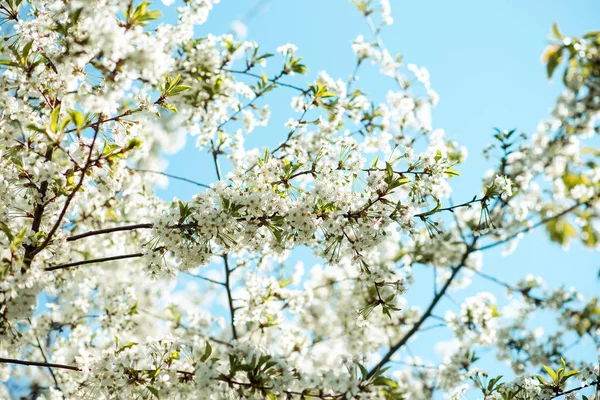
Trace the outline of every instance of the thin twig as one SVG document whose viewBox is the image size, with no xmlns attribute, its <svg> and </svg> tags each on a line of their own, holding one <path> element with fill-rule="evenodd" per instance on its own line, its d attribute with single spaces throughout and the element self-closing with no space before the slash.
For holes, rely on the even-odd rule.
<svg viewBox="0 0 600 400">
<path fill-rule="evenodd" d="M 199 279 L 215 284 L 223 286 L 225 286 L 225 283 L 223 282 L 217 281 L 203 276 L 189 273 L 185 273 L 188 275 L 195 278 Z"/>
<path fill-rule="evenodd" d="M 480 247 L 475 250 L 483 251 L 497 246 L 507 242 L 517 237 L 522 234 L 526 233 L 533 229 L 545 224 L 553 220 L 565 215 L 579 207 L 584 205 L 588 205 L 600 195 L 600 193 L 590 199 L 584 202 L 580 202 L 575 204 L 559 213 L 555 215 L 544 218 L 536 223 L 530 226 L 499 241 Z"/>
<path fill-rule="evenodd" d="M 290 88 L 303 93 L 307 93 L 308 91 L 307 89 L 303 89 L 297 86 L 281 82 L 275 79 L 268 79 L 268 81 L 275 84 L 279 86 Z M 263 79 L 261 75 L 255 74 L 248 71 L 236 70 L 227 69 L 223 69 L 224 71 L 236 74 L 241 74 L 253 77 L 260 79 Z"/>
<path fill-rule="evenodd" d="M 222 256 L 224 261 L 225 275 L 226 280 L 224 285 L 226 289 L 228 301 L 228 305 L 230 310 L 231 326 L 233 339 L 237 339 L 238 337 L 236 328 L 235 323 L 235 310 L 233 304 L 233 300 L 232 293 L 230 285 L 230 276 L 231 272 L 229 268 L 229 264 L 227 255 L 226 254 Z"/>
<path fill-rule="evenodd" d="M 46 247 L 52 239 L 57 230 L 58 230 L 71 202 L 75 196 L 75 195 L 83 185 L 87 171 L 91 165 L 91 161 L 95 145 L 100 128 L 100 120 L 102 117 L 102 113 L 98 119 L 94 133 L 86 163 L 81 172 L 81 176 L 77 184 L 69 195 L 58 217 L 43 243 L 32 252 L 32 258 Z"/>
<path fill-rule="evenodd" d="M 153 224 L 149 223 L 142 223 L 140 224 L 128 225 L 124 226 L 109 228 L 102 229 L 93 231 L 90 231 L 76 235 L 71 236 L 66 239 L 68 241 L 75 241 L 84 238 L 92 236 L 120 231 L 126 231 L 138 229 L 149 229 L 153 227 Z"/>
<path fill-rule="evenodd" d="M 55 384 L 55 388 L 60 391 L 62 391 L 62 390 L 59 385 L 58 381 L 53 369 L 49 367 L 47 368 L 52 377 Z M 44 362 L 48 363 L 48 360 L 46 356 L 40 341 L 37 335 L 35 336 L 37 343 L 37 345 L 44 360 Z"/>
<path fill-rule="evenodd" d="M 51 266 L 44 269 L 47 271 L 52 271 L 61 269 L 65 269 L 81 265 L 105 262 L 118 260 L 132 258 L 138 258 L 143 256 L 143 253 L 136 253 L 134 254 L 130 254 L 114 256 L 107 257 L 80 261 L 61 265 Z"/>
<path fill-rule="evenodd" d="M 368 376 L 370 378 L 385 365 L 396 351 L 406 344 L 413 335 L 418 332 L 423 323 L 429 318 L 435 307 L 442 298 L 464 265 L 469 255 L 473 250 L 478 239 L 476 236 L 467 248 L 460 261 L 456 266 L 452 268 L 452 273 L 438 293 L 432 300 L 427 310 L 423 313 L 421 317 L 412 327 L 397 343 L 393 345 L 376 366 L 375 366 L 369 371 Z"/>
<path fill-rule="evenodd" d="M 146 169 L 142 169 L 128 168 L 129 170 L 137 172 L 145 173 L 149 173 L 162 175 L 173 179 L 178 180 L 196 185 L 202 187 L 210 189 L 210 186 L 190 179 L 183 177 L 167 173 L 160 171 L 150 170 Z"/>
<path fill-rule="evenodd" d="M 0 357 L 0 363 L 12 364 L 28 366 L 42 367 L 53 368 L 63 369 L 75 371 L 80 371 L 78 367 L 69 365 L 49 363 L 45 362 L 25 361 L 26 360 L 9 359 Z"/>
</svg>

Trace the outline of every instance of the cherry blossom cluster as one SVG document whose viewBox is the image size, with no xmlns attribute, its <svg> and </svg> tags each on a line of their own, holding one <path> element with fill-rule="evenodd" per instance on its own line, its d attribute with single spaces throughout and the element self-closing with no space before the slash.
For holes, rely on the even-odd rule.
<svg viewBox="0 0 600 400">
<path fill-rule="evenodd" d="M 563 69 L 564 90 L 549 118 L 530 134 L 497 129 L 484 153 L 491 165 L 467 199 L 452 193 L 468 152 L 448 133 L 434 125 L 431 112 L 439 100 L 427 68 L 406 62 L 384 44 L 384 28 L 394 22 L 390 1 L 355 0 L 350 3 L 364 19 L 368 30 L 351 41 L 356 60 L 346 78 L 309 70 L 298 47 L 287 42 L 266 51 L 258 43 L 205 32 L 202 26 L 219 0 L 146 1 L 140 0 L 0 0 L 0 382 L 0 397 L 53 400 L 77 398 L 270 399 L 430 399 L 439 396 L 513 400 L 577 398 L 599 386 L 598 359 L 572 357 L 572 347 L 597 350 L 600 322 L 598 298 L 566 287 L 548 287 L 543 278 L 529 275 L 511 284 L 487 273 L 484 251 L 502 245 L 507 256 L 531 230 L 544 226 L 550 239 L 566 248 L 577 238 L 592 251 L 599 248 L 600 172 L 596 147 L 600 116 L 600 35 L 593 32 L 581 38 L 567 37 L 554 25 L 553 41 L 543 56 L 550 78 Z M 217 181 L 198 181 L 167 173 L 167 155 L 179 152 L 188 142 L 213 165 Z M 190 200 L 162 200 L 154 190 L 178 179 L 199 189 Z M 289 113 L 281 127 L 271 123 L 271 92 L 288 93 Z M 435 345 L 440 362 L 411 353 L 412 343 L 444 329 Z M 370 94 L 369 82 L 358 79 L 368 67 L 388 78 L 389 86 L 381 98 Z M 248 146 L 247 137 L 268 131 L 278 141 L 261 149 Z M 506 291 L 507 296 L 472 290 L 475 279 L 486 279 Z M 413 303 L 408 295 L 425 289 L 434 291 L 428 304 Z M 487 367 L 494 361 L 506 362 L 513 374 L 504 377 Z M 554 324 L 542 329 L 530 324 L 534 315 L 551 316 Z M 164 23 L 159 7 L 176 17 Z M 433 272 L 433 285 L 423 281 L 424 272 Z"/>
</svg>

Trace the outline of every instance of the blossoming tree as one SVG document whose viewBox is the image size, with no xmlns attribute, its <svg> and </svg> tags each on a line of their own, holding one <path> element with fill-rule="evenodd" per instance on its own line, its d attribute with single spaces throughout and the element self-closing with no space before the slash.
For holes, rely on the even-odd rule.
<svg viewBox="0 0 600 400">
<path fill-rule="evenodd" d="M 133 0 L 1 0 L 2 33 L 0 67 L 0 371 L 0 398 L 23 395 L 33 399 L 280 399 L 431 399 L 443 393 L 457 399 L 466 391 L 475 398 L 498 399 L 587 398 L 599 381 L 596 354 L 578 360 L 566 356 L 570 338 L 599 344 L 600 310 L 596 299 L 566 288 L 546 289 L 541 278 L 526 276 L 516 282 L 503 282 L 485 272 L 482 256 L 487 249 L 503 245 L 509 253 L 528 231 L 545 228 L 550 240 L 565 245 L 576 239 L 593 249 L 599 247 L 600 182 L 599 151 L 593 147 L 600 116 L 600 33 L 567 38 L 554 26 L 555 41 L 544 54 L 550 77 L 564 67 L 564 89 L 551 116 L 529 135 L 500 130 L 491 134 L 487 154 L 491 169 L 467 199 L 453 205 L 449 199 L 467 150 L 431 127 L 431 108 L 439 101 L 425 68 L 405 63 L 387 50 L 379 32 L 393 21 L 388 1 L 354 0 L 370 29 L 352 43 L 357 60 L 349 79 L 337 79 L 324 72 L 307 85 L 299 76 L 308 72 L 294 44 L 263 50 L 254 42 L 238 42 L 231 35 L 194 37 L 194 26 L 205 22 L 215 0 L 186 0 L 171 8 L 178 23 L 165 24 L 152 2 Z M 183 134 L 193 137 L 199 152 L 213 160 L 218 182 L 193 182 L 199 189 L 191 201 L 165 201 L 154 195 L 154 184 L 170 176 L 161 171 L 163 152 Z M 278 146 L 261 150 L 244 146 L 245 135 L 269 121 L 268 97 L 274 90 L 290 94 L 294 116 L 284 125 Z M 499 308 L 492 294 L 480 293 L 449 311 L 440 306 L 441 299 L 469 284 L 472 273 L 504 286 L 517 305 L 509 313 Z M 410 354 L 408 343 L 440 320 L 457 345 L 441 364 Z M 408 303 L 403 294 L 415 284 L 413 268 L 432 270 L 437 278 L 430 302 L 423 307 Z M 356 78 L 373 64 L 390 80 L 390 90 L 383 101 L 369 96 L 369 83 Z M 554 315 L 560 328 L 554 335 L 539 336 L 526 322 L 533 313 Z M 320 263 L 305 273 L 302 264 L 290 265 L 289 252 L 308 248 Z M 506 378 L 478 361 L 488 349 L 514 371 Z"/>
</svg>

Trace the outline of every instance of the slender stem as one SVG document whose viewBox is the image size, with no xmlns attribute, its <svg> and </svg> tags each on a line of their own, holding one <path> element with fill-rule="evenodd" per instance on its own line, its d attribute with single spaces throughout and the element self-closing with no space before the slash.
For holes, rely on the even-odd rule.
<svg viewBox="0 0 600 400">
<path fill-rule="evenodd" d="M 369 15 L 365 15 L 365 19 L 376 40 L 377 44 L 382 51 L 387 49 L 382 39 L 378 28 L 376 28 L 371 17 Z M 395 71 L 394 78 L 398 85 L 401 89 L 405 89 L 403 84 L 397 71 Z"/>
<path fill-rule="evenodd" d="M 65 131 L 65 133 L 69 133 L 74 132 L 79 130 L 83 130 L 91 127 L 95 125 L 99 126 L 99 124 L 103 124 L 103 123 L 117 120 L 121 118 L 132 114 L 138 111 L 139 109 L 135 108 L 137 109 L 134 109 L 128 110 L 121 114 L 114 117 L 103 119 L 99 118 L 99 119 L 96 124 L 92 123 L 87 125 L 80 128 L 73 128 Z"/>
<path fill-rule="evenodd" d="M 256 93 L 254 98 L 252 98 L 249 102 L 242 106 L 236 111 L 231 115 L 230 115 L 228 119 L 219 124 L 217 128 L 216 127 L 216 132 L 219 132 L 225 125 L 234 120 L 235 120 L 238 115 L 244 110 L 250 107 L 253 107 L 253 104 L 260 98 L 269 90 L 269 86 L 266 86 L 265 88 Z M 278 80 L 284 75 L 285 75 L 285 71 L 281 71 L 280 73 L 273 78 L 267 80 L 277 85 Z"/>
<path fill-rule="evenodd" d="M 238 338 L 237 332 L 235 324 L 235 309 L 233 305 L 233 300 L 230 283 L 230 275 L 232 271 L 229 266 L 228 254 L 223 254 L 222 257 L 224 261 L 225 276 L 225 280 L 224 284 L 227 294 L 228 300 L 228 304 L 230 312 L 232 335 L 234 340 Z M 218 180 L 220 181 L 222 176 L 219 162 L 218 157 L 218 150 L 214 148 L 214 143 L 211 139 L 212 152 L 215 170 L 217 175 Z"/>
<path fill-rule="evenodd" d="M 224 285 L 226 289 L 228 300 L 228 305 L 230 310 L 231 324 L 232 333 L 233 339 L 237 339 L 238 337 L 236 328 L 235 323 L 235 309 L 233 303 L 232 290 L 231 292 L 230 279 L 231 271 L 229 267 L 228 257 L 226 253 L 222 257 L 224 261 L 225 275 L 225 283 Z"/>
<path fill-rule="evenodd" d="M 51 375 L 55 385 L 55 388 L 60 391 L 62 391 L 62 390 L 59 385 L 58 381 L 53 369 L 50 367 L 47 368 Z M 36 334 L 35 338 L 36 338 L 37 343 L 37 347 L 38 347 L 43 358 L 45 363 L 48 363 L 48 360 L 46 356 L 40 341 Z"/>
<path fill-rule="evenodd" d="M 292 130 L 289 132 L 287 138 L 271 152 L 271 154 L 275 154 L 276 153 L 280 150 L 285 147 L 287 147 L 288 143 L 291 139 L 295 133 L 304 122 L 303 120 L 307 113 L 310 108 L 310 106 L 306 106 L 298 121 L 298 125 Z M 254 166 L 250 168 L 251 170 Z"/>
<path fill-rule="evenodd" d="M 307 93 L 307 90 L 293 85 L 281 82 L 280 82 L 276 79 L 268 79 L 268 81 L 273 83 L 279 86 L 290 88 L 298 91 L 303 93 Z M 240 74 L 262 79 L 262 76 L 248 71 L 225 69 L 224 70 L 224 71 L 236 74 Z"/>
<path fill-rule="evenodd" d="M 215 284 L 223 286 L 225 286 L 225 283 L 223 282 L 217 281 L 203 276 L 189 273 L 187 273 L 187 275 L 199 279 Z"/>
<path fill-rule="evenodd" d="M 61 269 L 65 269 L 81 265 L 97 263 L 105 262 L 124 259 L 133 258 L 138 258 L 143 256 L 143 253 L 137 253 L 133 254 L 130 254 L 114 256 L 107 257 L 80 261 L 61 265 L 51 266 L 44 269 L 47 271 L 52 271 Z"/>
<path fill-rule="evenodd" d="M 443 208 L 440 208 L 435 211 L 436 213 L 438 212 L 449 211 L 453 212 L 453 210 L 458 208 L 467 207 L 474 203 L 479 203 L 487 199 L 485 196 L 481 198 L 475 198 L 469 201 L 459 204 Z M 414 215 L 414 217 L 418 217 L 430 215 L 430 211 Z"/>
<path fill-rule="evenodd" d="M 493 276 L 480 271 L 473 268 L 467 267 L 471 270 L 477 275 L 485 279 L 504 287 L 511 292 L 520 293 L 524 296 L 534 301 L 538 305 L 544 302 L 539 298 L 530 295 L 527 290 L 523 290 L 513 286 L 508 283 L 501 280 Z"/>
<path fill-rule="evenodd" d="M 128 168 L 129 170 L 137 172 L 148 173 L 157 174 L 165 176 L 173 179 L 182 181 L 206 188 L 210 188 L 210 186 L 193 180 L 187 178 L 174 175 L 160 171 L 141 169 Z"/>
<path fill-rule="evenodd" d="M 31 229 L 34 234 L 39 232 L 44 211 L 45 207 L 45 203 L 44 202 L 48 188 L 48 181 L 46 180 L 40 184 L 39 195 L 42 200 L 37 206 L 34 213 L 32 225 Z M 24 258 L 25 266 L 28 267 L 31 263 L 35 254 L 36 247 L 30 244 L 25 247 L 25 253 Z M 50 147 L 45 154 L 45 159 L 49 162 L 52 158 L 53 151 Z"/>
<path fill-rule="evenodd" d="M 84 238 L 92 236 L 120 231 L 126 231 L 138 229 L 149 229 L 153 227 L 153 224 L 149 223 L 140 223 L 142 224 L 137 224 L 117 227 L 101 229 L 100 230 L 90 231 L 76 235 L 71 236 L 66 239 L 68 241 L 75 241 Z"/>
<path fill-rule="evenodd" d="M 358 71 L 362 63 L 363 59 L 358 58 L 351 76 L 349 78 L 347 86 L 347 92 L 350 93 L 351 91 L 352 84 L 357 80 L 357 77 Z"/>
<path fill-rule="evenodd" d="M 32 252 L 32 256 L 34 256 L 44 249 L 49 243 L 58 229 L 69 207 L 69 206 L 75 195 L 83 185 L 87 171 L 90 166 L 94 148 L 100 128 L 100 119 L 103 117 L 100 115 L 94 131 L 94 135 L 91 143 L 89 153 L 84 167 L 81 172 L 81 176 L 77 184 L 69 195 L 58 217 L 43 243 Z"/>
<path fill-rule="evenodd" d="M 68 365 L 43 362 L 28 361 L 13 359 L 9 359 L 0 357 L 0 363 L 12 364 L 28 366 L 42 367 L 53 368 L 63 369 L 75 371 L 80 371 L 78 367 Z"/>
<path fill-rule="evenodd" d="M 600 381 L 594 381 L 587 384 L 583 385 L 579 387 L 563 392 L 553 397 L 552 398 L 552 399 L 560 397 L 577 391 L 582 390 L 588 387 L 595 386 L 597 390 L 600 390 Z"/>
<path fill-rule="evenodd" d="M 219 181 L 221 180 L 221 172 L 220 165 L 218 159 L 218 150 L 214 148 L 214 143 L 211 139 L 212 150 L 212 154 L 215 167 L 216 174 Z"/>
<path fill-rule="evenodd" d="M 71 370 L 81 372 L 81 371 L 78 367 L 64 364 L 56 364 L 43 362 L 27 361 L 14 359 L 0 358 L 0 363 L 12 364 L 28 366 L 53 368 Z M 344 397 L 344 393 L 336 394 L 313 394 L 295 391 L 283 390 L 282 392 L 289 395 L 301 396 L 303 398 L 335 399 Z M 254 383 L 248 382 L 242 382 L 236 381 L 224 375 L 212 379 L 216 381 L 220 381 L 239 386 L 248 387 L 260 390 L 271 390 L 273 387 L 258 386 Z M 182 370 L 177 370 L 176 372 L 183 375 L 192 375 L 194 372 Z"/>
<path fill-rule="evenodd" d="M 55 368 L 76 371 L 80 372 L 81 371 L 78 367 L 69 365 L 30 361 L 4 358 L 0 358 L 0 363 L 39 367 Z M 302 392 L 290 391 L 284 390 L 283 392 L 290 395 L 296 395 L 304 397 L 308 397 L 324 399 L 342 398 L 345 394 L 333 394 L 329 395 L 323 394 L 319 394 L 315 395 Z M 246 382 L 241 382 L 233 380 L 225 376 L 212 379 L 225 382 L 235 385 L 247 387 L 254 387 L 258 389 L 269 390 L 269 387 L 255 387 L 254 383 Z M 588 387 L 600 385 L 600 381 L 594 381 L 590 383 L 561 393 L 552 398 L 556 398 L 584 389 Z M 179 370 L 177 370 L 178 373 L 186 375 L 190 375 L 194 372 Z"/>
<path fill-rule="evenodd" d="M 234 346 L 230 343 L 213 337 L 208 337 L 209 340 L 221 345 L 232 348 Z"/>
<path fill-rule="evenodd" d="M 433 299 L 427 309 L 416 323 L 412 327 L 397 343 L 393 345 L 376 366 L 369 371 L 368 376 L 370 378 L 388 362 L 395 352 L 405 345 L 412 336 L 417 333 L 422 325 L 430 316 L 433 310 L 449 288 L 454 279 L 457 277 L 459 272 L 464 266 L 468 256 L 473 251 L 475 244 L 478 239 L 476 236 L 467 248 L 460 261 L 459 264 L 452 268 L 452 273 L 438 293 Z"/>
<path fill-rule="evenodd" d="M 527 227 L 522 230 L 496 242 L 480 247 L 475 250 L 486 250 L 497 246 L 507 242 L 517 237 L 522 234 L 526 233 L 533 229 L 545 224 L 548 222 L 561 217 L 565 215 L 579 207 L 583 205 L 588 205 L 594 200 L 598 198 L 600 194 L 599 194 L 584 202 L 577 203 L 559 213 L 555 215 L 544 218 L 532 225 Z"/>
</svg>

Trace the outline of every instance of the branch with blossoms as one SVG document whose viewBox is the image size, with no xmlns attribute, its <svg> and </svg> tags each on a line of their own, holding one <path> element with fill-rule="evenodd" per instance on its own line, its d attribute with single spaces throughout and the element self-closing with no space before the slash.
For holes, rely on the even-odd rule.
<svg viewBox="0 0 600 400">
<path fill-rule="evenodd" d="M 351 42 L 355 58 L 341 79 L 324 72 L 312 75 L 295 44 L 284 44 L 268 52 L 252 41 L 236 41 L 230 34 L 194 36 L 218 0 L 183 0 L 176 8 L 163 1 L 172 17 L 167 25 L 151 0 L 82 2 L 51 0 L 42 5 L 26 0 L 4 0 L 0 2 L 0 222 L 0 338 L 0 368 L 8 383 L 0 383 L 2 397 L 29 392 L 32 398 L 130 397 L 135 398 L 204 398 L 427 399 L 442 394 L 457 398 L 468 391 L 514 400 L 547 399 L 578 394 L 598 384 L 598 366 L 571 356 L 570 349 L 588 346 L 600 326 L 598 299 L 567 288 L 547 288 L 541 277 L 528 276 L 513 283 L 483 268 L 483 251 L 501 246 L 508 252 L 530 231 L 543 226 L 550 240 L 565 247 L 577 239 L 592 250 L 598 248 L 599 192 L 597 149 L 587 147 L 598 130 L 598 33 L 572 39 L 553 27 L 554 39 L 544 56 L 550 78 L 564 61 L 564 92 L 552 114 L 530 138 L 513 130 L 496 130 L 484 154 L 495 166 L 463 202 L 449 201 L 468 152 L 433 123 L 430 115 L 439 98 L 426 68 L 408 64 L 386 46 L 385 27 L 394 22 L 389 1 L 353 0 L 368 33 Z M 166 172 L 165 153 L 177 153 L 190 138 L 200 157 L 213 164 L 214 184 L 200 168 L 198 180 Z M 443 332 L 455 345 L 438 364 L 419 357 L 411 342 Z M 433 269 L 433 295 L 421 310 L 403 294 L 420 286 L 421 268 Z M 194 185 L 199 191 L 187 200 L 160 198 L 154 188 L 173 179 Z M 462 298 L 473 275 L 507 290 L 509 306 L 484 291 Z M 270 103 L 279 101 L 288 94 L 291 110 L 283 127 L 272 127 Z M 373 67 L 390 80 L 385 96 L 373 96 L 366 69 Z M 556 318 L 557 331 L 542 333 L 526 323 L 541 311 Z M 490 356 L 507 363 L 516 376 L 509 379 L 494 375 L 480 359 Z M 266 132 L 273 138 L 266 147 L 250 148 L 246 137 Z M 41 368 L 27 370 L 26 379 L 14 371 L 17 365 Z"/>
</svg>

